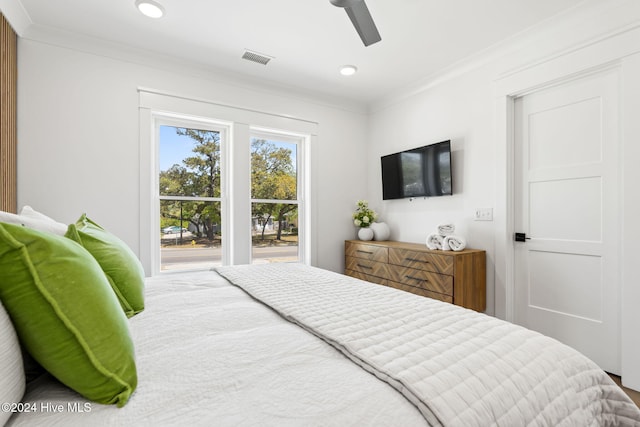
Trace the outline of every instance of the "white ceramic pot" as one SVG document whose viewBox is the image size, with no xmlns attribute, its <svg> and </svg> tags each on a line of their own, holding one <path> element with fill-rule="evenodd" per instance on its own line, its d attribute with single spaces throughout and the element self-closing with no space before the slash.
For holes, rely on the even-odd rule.
<svg viewBox="0 0 640 427">
<path fill-rule="evenodd" d="M 372 227 L 364 227 L 359 229 L 358 234 L 358 238 L 361 240 L 368 241 L 373 239 L 374 237 L 374 231 L 370 228 Z"/>
<path fill-rule="evenodd" d="M 370 227 L 373 231 L 373 239 L 377 241 L 385 241 L 389 239 L 390 235 L 390 230 L 387 224 L 383 222 L 373 222 Z"/>
</svg>

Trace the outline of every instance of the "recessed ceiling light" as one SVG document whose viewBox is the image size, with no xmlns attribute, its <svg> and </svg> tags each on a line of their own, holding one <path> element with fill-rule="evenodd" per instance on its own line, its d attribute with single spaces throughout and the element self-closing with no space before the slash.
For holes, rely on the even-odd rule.
<svg viewBox="0 0 640 427">
<path fill-rule="evenodd" d="M 344 75 L 345 76 L 350 76 L 356 73 L 357 71 L 357 67 L 353 65 L 345 65 L 341 67 L 340 68 L 340 74 Z"/>
<path fill-rule="evenodd" d="M 164 14 L 164 8 L 158 3 L 152 0 L 136 0 L 136 6 L 140 12 L 149 17 L 154 18 L 161 18 Z"/>
</svg>

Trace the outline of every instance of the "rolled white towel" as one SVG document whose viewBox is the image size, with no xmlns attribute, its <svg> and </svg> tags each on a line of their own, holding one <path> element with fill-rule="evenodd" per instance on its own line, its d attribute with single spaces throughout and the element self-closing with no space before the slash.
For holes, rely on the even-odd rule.
<svg viewBox="0 0 640 427">
<path fill-rule="evenodd" d="M 443 239 L 443 246 L 448 246 L 451 250 L 456 251 L 461 251 L 465 248 L 467 243 L 465 238 L 461 236 L 453 235 L 449 235 Z"/>
<path fill-rule="evenodd" d="M 434 250 L 440 250 L 442 249 L 444 237 L 438 234 L 430 234 L 429 236 L 428 234 L 426 241 L 426 245 L 429 249 Z"/>
<path fill-rule="evenodd" d="M 437 231 L 441 236 L 445 236 L 452 235 L 455 231 L 455 225 L 453 224 L 442 224 L 437 226 Z"/>
</svg>

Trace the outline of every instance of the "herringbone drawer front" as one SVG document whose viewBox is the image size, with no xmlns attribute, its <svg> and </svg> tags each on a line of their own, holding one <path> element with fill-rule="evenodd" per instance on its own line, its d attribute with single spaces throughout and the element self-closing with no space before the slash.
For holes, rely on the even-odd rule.
<svg viewBox="0 0 640 427">
<path fill-rule="evenodd" d="M 486 307 L 486 251 L 474 249 L 467 249 L 458 252 L 429 250 L 424 244 L 392 241 L 370 241 L 348 240 L 345 243 L 345 274 L 371 282 L 395 288 L 423 296 L 451 303 L 482 312 Z"/>
<path fill-rule="evenodd" d="M 384 263 L 388 263 L 388 249 L 385 247 L 370 245 L 359 243 L 347 242 L 345 249 L 345 256 L 360 258 Z"/>
<path fill-rule="evenodd" d="M 395 265 L 389 265 L 389 279 L 393 281 L 435 292 L 448 295 L 453 296 L 453 277 L 451 276 L 443 275 L 423 270 Z"/>
<path fill-rule="evenodd" d="M 447 295 L 436 292 L 431 291 L 401 283 L 392 281 L 388 281 L 388 286 L 401 290 L 413 293 L 422 296 L 431 298 L 450 303 L 453 303 L 453 298 L 451 295 Z"/>
<path fill-rule="evenodd" d="M 388 264 L 382 263 L 377 261 L 367 260 L 365 259 L 347 256 L 345 260 L 345 269 L 350 270 L 372 276 L 374 276 L 385 279 L 389 278 L 389 273 Z"/>
<path fill-rule="evenodd" d="M 354 277 L 363 280 L 373 283 L 381 285 L 388 286 L 388 280 L 383 278 L 378 277 L 367 274 L 352 270 L 345 270 L 346 275 Z"/>
<path fill-rule="evenodd" d="M 430 271 L 438 273 L 452 275 L 454 270 L 454 259 L 452 256 L 442 255 L 435 255 L 430 253 L 397 248 L 389 248 L 389 263 L 399 265 Z"/>
</svg>

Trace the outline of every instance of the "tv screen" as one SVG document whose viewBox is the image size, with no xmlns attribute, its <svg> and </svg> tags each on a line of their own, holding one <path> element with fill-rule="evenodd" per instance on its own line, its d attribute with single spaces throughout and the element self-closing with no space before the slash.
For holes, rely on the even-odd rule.
<svg viewBox="0 0 640 427">
<path fill-rule="evenodd" d="M 443 196 L 452 194 L 452 180 L 451 163 L 450 140 L 381 157 L 383 192 L 383 200 L 406 198 Z"/>
</svg>

